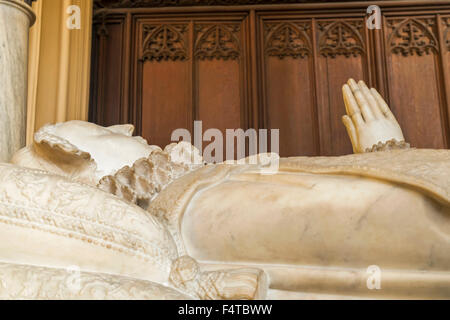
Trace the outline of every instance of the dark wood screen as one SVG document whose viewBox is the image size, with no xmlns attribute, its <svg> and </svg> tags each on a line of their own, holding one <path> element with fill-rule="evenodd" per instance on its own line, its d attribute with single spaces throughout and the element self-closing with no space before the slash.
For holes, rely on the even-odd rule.
<svg viewBox="0 0 450 320">
<path fill-rule="evenodd" d="M 413 146 L 427 148 L 448 148 L 450 141 L 449 119 L 450 109 L 450 1 L 381 1 L 311 4 L 170 7 L 154 8 L 151 1 L 130 2 L 125 8 L 97 5 L 94 24 L 90 120 L 105 125 L 133 122 L 139 135 L 143 135 L 152 144 L 164 146 L 169 143 L 172 131 L 178 127 L 192 130 L 193 120 L 203 120 L 203 129 L 216 128 L 221 130 L 236 128 L 280 128 L 280 152 L 282 156 L 307 155 L 339 155 L 351 153 L 352 149 L 341 120 L 344 110 L 341 88 L 348 78 L 362 79 L 385 96 L 403 128 L 406 138 Z M 382 8 L 382 30 L 369 30 L 366 26 L 366 9 L 369 4 L 377 4 Z"/>
</svg>

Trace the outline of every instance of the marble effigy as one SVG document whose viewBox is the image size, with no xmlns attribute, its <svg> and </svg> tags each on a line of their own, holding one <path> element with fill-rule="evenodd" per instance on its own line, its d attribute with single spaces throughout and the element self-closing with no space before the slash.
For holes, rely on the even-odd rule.
<svg viewBox="0 0 450 320">
<path fill-rule="evenodd" d="M 204 164 L 198 150 L 186 142 L 161 147 L 149 145 L 142 137 L 132 137 L 133 125 L 118 125 L 105 128 L 79 120 L 44 126 L 35 135 L 33 144 L 16 152 L 24 144 L 27 46 L 28 30 L 35 17 L 23 0 L 0 0 L 0 162 L 7 162 L 13 153 L 12 164 L 0 163 L 0 299 L 241 299 L 416 298 L 450 299 L 450 150 L 410 149 L 394 116 L 377 91 L 351 79 L 342 87 L 346 111 L 343 120 L 355 154 L 341 157 L 299 157 L 279 159 L 279 170 L 270 174 L 262 174 L 266 162 Z M 375 290 L 367 272 L 378 268 L 380 278 Z"/>
<path fill-rule="evenodd" d="M 13 154 L 25 145 L 26 131 L 26 120 L 27 74 L 28 52 L 28 39 L 29 29 L 34 22 L 35 16 L 30 7 L 24 1 L 14 0 L 0 0 L 0 161 L 5 162 L 9 161 Z"/>
<path fill-rule="evenodd" d="M 198 151 L 187 143 L 173 144 L 163 150 L 131 135 L 132 128 L 128 125 L 105 128 L 83 122 L 70 122 L 45 127 L 36 134 L 34 144 L 18 152 L 13 158 L 14 165 L 0 165 L 0 239 L 0 260 L 10 264 L 29 264 L 59 268 L 77 265 L 84 272 L 113 274 L 153 282 L 195 299 L 411 298 L 449 299 L 450 293 L 450 150 L 411 149 L 405 141 L 400 127 L 388 106 L 374 89 L 368 89 L 364 83 L 350 80 L 343 88 L 346 113 L 343 119 L 356 154 L 339 157 L 299 157 L 279 159 L 279 171 L 270 175 L 262 174 L 263 163 L 234 165 L 229 163 L 212 165 L 202 163 Z M 374 267 L 381 271 L 380 287 L 374 290 L 368 284 L 368 270 Z"/>
</svg>

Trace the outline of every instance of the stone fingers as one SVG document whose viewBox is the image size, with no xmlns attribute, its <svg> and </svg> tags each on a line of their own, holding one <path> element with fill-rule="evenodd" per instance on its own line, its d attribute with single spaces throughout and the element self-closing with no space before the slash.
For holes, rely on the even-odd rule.
<svg viewBox="0 0 450 320">
<path fill-rule="evenodd" d="M 372 94 L 380 108 L 381 111 L 385 117 L 392 121 L 395 121 L 397 124 L 397 120 L 395 118 L 395 117 L 387 104 L 380 94 L 378 93 L 376 89 L 372 88 L 371 91 Z"/>
<path fill-rule="evenodd" d="M 344 85 L 342 89 L 343 93 L 344 102 L 346 109 L 347 114 L 351 119 L 353 122 L 354 127 L 356 127 L 360 126 L 364 124 L 364 120 L 363 120 L 360 109 L 350 88 L 348 85 Z"/>
<path fill-rule="evenodd" d="M 362 80 L 358 82 L 358 85 L 362 92 L 369 105 L 372 112 L 375 118 L 380 119 L 384 117 L 384 114 L 382 110 L 377 101 L 363 80 L 362 82 Z"/>
<path fill-rule="evenodd" d="M 362 91 L 354 79 L 349 79 L 347 83 L 351 90 L 356 100 L 365 122 L 371 121 L 375 118 L 368 101 L 367 100 Z"/>
<path fill-rule="evenodd" d="M 349 116 L 348 115 L 344 115 L 342 118 L 342 121 L 345 127 L 350 138 L 354 153 L 358 153 L 358 139 L 355 126 L 354 126 L 353 122 Z"/>
</svg>

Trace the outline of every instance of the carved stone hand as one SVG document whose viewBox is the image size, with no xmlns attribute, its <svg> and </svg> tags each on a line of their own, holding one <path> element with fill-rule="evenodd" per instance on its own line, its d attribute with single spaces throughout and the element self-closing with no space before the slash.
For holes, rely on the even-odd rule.
<svg viewBox="0 0 450 320">
<path fill-rule="evenodd" d="M 374 88 L 369 89 L 363 81 L 356 83 L 352 78 L 343 87 L 343 96 L 347 114 L 341 117 L 352 143 L 354 153 L 361 153 L 368 152 L 375 145 L 394 140 L 398 142 L 404 142 L 404 137 L 401 129 L 395 117 L 387 104 L 381 96 Z"/>
<path fill-rule="evenodd" d="M 182 256 L 173 262 L 172 268 L 169 279 L 170 283 L 179 289 L 191 295 L 204 300 L 243 300 L 258 300 L 265 299 L 268 288 L 268 279 L 264 271 L 256 268 L 236 269 L 209 271 L 201 271 L 197 261 L 188 256 Z"/>
</svg>

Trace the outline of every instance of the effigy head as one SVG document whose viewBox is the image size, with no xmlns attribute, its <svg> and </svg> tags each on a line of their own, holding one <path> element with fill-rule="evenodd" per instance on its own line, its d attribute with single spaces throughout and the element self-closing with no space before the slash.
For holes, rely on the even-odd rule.
<svg viewBox="0 0 450 320">
<path fill-rule="evenodd" d="M 200 153 L 188 143 L 183 142 L 167 146 L 165 152 L 158 146 L 148 144 L 144 138 L 137 136 L 132 136 L 135 127 L 129 124 L 106 127 L 83 121 L 70 121 L 51 125 L 46 125 L 35 133 L 33 144 L 17 152 L 10 161 L 17 165 L 45 170 L 54 173 L 69 177 L 76 180 L 96 186 L 103 177 L 114 176 L 121 170 L 125 171 L 134 165 L 137 161 L 144 162 L 154 153 L 159 154 L 157 167 L 161 162 L 161 157 L 168 159 L 162 163 L 171 162 L 178 165 L 190 163 L 192 159 L 201 163 Z"/>
</svg>

